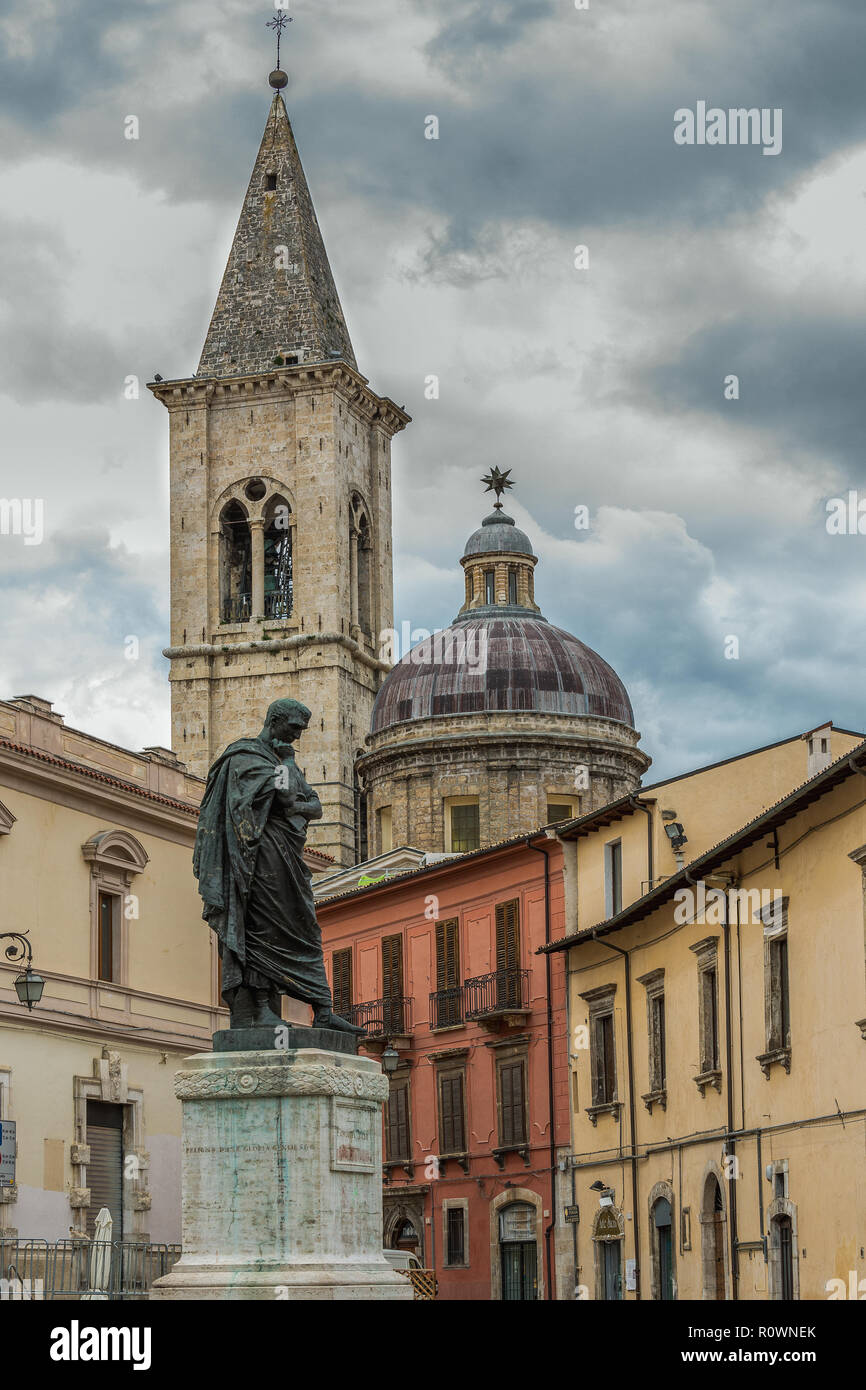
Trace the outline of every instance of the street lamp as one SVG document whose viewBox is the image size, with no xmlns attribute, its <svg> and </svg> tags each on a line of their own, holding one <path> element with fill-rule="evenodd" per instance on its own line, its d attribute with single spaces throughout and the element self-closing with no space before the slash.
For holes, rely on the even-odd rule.
<svg viewBox="0 0 866 1390">
<path fill-rule="evenodd" d="M 34 1005 L 40 1002 L 44 988 L 44 979 L 32 970 L 32 949 L 26 933 L 8 932 L 0 934 L 0 939 L 8 939 L 12 943 L 5 948 L 5 957 L 11 961 L 25 960 L 25 971 L 16 978 L 14 982 L 19 1001 L 31 1011 Z"/>
<path fill-rule="evenodd" d="M 389 1075 L 395 1071 L 399 1063 L 399 1054 L 389 1041 L 381 1056 L 381 1061 L 383 1069 Z"/>
</svg>

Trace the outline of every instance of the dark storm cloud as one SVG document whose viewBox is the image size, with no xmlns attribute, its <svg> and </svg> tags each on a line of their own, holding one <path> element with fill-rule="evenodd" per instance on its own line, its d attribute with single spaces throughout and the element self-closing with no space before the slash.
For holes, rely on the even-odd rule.
<svg viewBox="0 0 866 1390">
<path fill-rule="evenodd" d="M 635 383 L 643 392 L 644 408 L 654 412 L 700 411 L 773 432 L 781 443 L 796 447 L 802 468 L 809 468 L 809 458 L 803 451 L 811 447 L 847 470 L 852 486 L 866 483 L 866 461 L 863 444 L 866 433 L 866 392 L 862 389 L 866 367 L 866 328 L 861 317 L 823 316 L 791 305 L 761 312 L 747 311 L 721 324 L 710 324 L 681 344 L 672 359 L 646 368 Z M 731 372 L 739 376 L 740 399 L 735 402 L 724 400 L 722 383 Z"/>
<path fill-rule="evenodd" d="M 828 538 L 816 478 L 857 477 L 864 346 L 855 306 L 760 287 L 760 265 L 749 248 L 824 160 L 866 139 L 862 78 L 866 10 L 861 0 L 620 1 L 576 13 L 571 0 L 380 0 L 358 28 L 358 8 L 325 1 L 293 11 L 288 105 L 357 348 L 367 333 L 376 351 L 359 357 L 375 388 L 406 404 L 417 421 L 395 452 L 397 616 L 426 627 L 449 622 L 462 600 L 461 545 L 487 508 L 476 479 L 490 463 L 515 464 L 530 535 L 539 532 L 538 598 L 547 616 L 597 649 L 626 680 L 657 776 L 771 740 L 828 717 L 857 726 L 866 647 L 857 538 Z M 63 300 L 80 248 L 64 233 L 62 204 L 50 226 L 15 203 L 16 226 L 0 227 L 2 388 L 20 401 L 102 401 L 117 396 L 126 373 L 185 375 L 194 368 L 269 104 L 267 13 L 240 1 L 155 0 L 121 8 L 104 0 L 67 0 L 61 22 L 25 42 L 32 15 L 12 2 L 0 22 L 0 162 L 43 170 L 47 161 L 126 178 L 165 209 L 166 245 L 143 236 L 129 248 L 160 311 L 156 330 L 142 301 L 142 321 Z M 165 564 L 148 568 L 95 532 L 71 532 L 27 553 L 16 538 L 0 538 L 7 694 L 13 686 L 70 699 L 105 735 L 106 710 L 133 711 L 136 729 L 168 704 L 163 661 Z M 784 151 L 773 159 L 752 148 L 680 148 L 673 143 L 674 110 L 696 104 L 783 107 Z M 129 428 L 152 430 L 149 469 L 124 463 L 131 495 L 154 527 L 162 524 L 153 477 L 165 468 L 164 420 L 146 399 Z M 598 271 L 585 314 L 608 315 L 609 330 L 587 343 L 570 248 L 589 237 Z M 722 228 L 741 234 L 745 267 L 718 290 L 711 261 Z M 194 237 L 188 289 L 167 293 L 163 270 Z M 96 412 L 79 415 L 81 452 L 104 458 Z M 128 632 L 145 636 L 149 655 L 130 669 L 118 645 Z M 592 504 L 595 532 L 576 539 L 570 519 L 575 501 Z M 683 278 L 677 264 L 706 237 L 707 264 Z M 684 484 L 672 460 L 685 441 L 694 446 L 693 474 Z M 725 403 L 720 379 L 732 370 L 741 376 L 741 401 Z M 81 495 L 101 497 L 100 464 L 80 478 Z M 423 400 L 424 377 L 442 373 L 442 401 Z M 57 644 L 31 641 L 35 622 L 61 634 Z M 726 451 L 740 466 L 721 484 L 715 470 Z M 740 661 L 724 660 L 726 634 L 740 635 Z M 125 115 L 140 117 L 141 139 L 123 139 Z M 440 140 L 424 140 L 424 118 L 439 116 Z M 640 319 L 640 344 L 631 342 L 629 312 Z M 799 514 L 785 504 L 800 489 L 806 498 Z M 762 473 L 773 470 L 778 508 Z M 126 459 L 120 428 L 111 446 Z"/>
</svg>

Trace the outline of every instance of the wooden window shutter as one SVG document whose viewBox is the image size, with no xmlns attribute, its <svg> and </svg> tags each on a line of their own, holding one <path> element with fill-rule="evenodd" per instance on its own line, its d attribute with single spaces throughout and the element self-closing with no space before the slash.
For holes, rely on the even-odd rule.
<svg viewBox="0 0 866 1390">
<path fill-rule="evenodd" d="M 402 935 L 393 935 L 382 939 L 382 945 L 383 999 L 398 999 L 403 997 L 403 966 Z"/>
<path fill-rule="evenodd" d="M 519 899 L 514 899 L 496 906 L 496 971 L 517 970 L 520 964 L 519 908 Z"/>
<path fill-rule="evenodd" d="M 462 1072 L 440 1077 L 439 1093 L 440 1101 L 440 1146 L 442 1154 L 455 1153 L 463 1153 L 465 1149 L 464 1103 L 464 1080 Z"/>
<path fill-rule="evenodd" d="M 405 1159 L 410 1158 L 409 1135 L 409 1092 L 408 1083 L 402 1082 L 392 1086 L 388 1101 L 386 1119 L 386 1153 L 389 1161 Z"/>
<path fill-rule="evenodd" d="M 502 1064 L 500 1071 L 500 1102 L 502 1122 L 502 1130 L 500 1141 L 503 1146 L 525 1143 L 525 1108 L 524 1065 L 523 1061 Z"/>
<path fill-rule="evenodd" d="M 459 983 L 459 920 L 456 918 L 436 923 L 436 975 L 438 991 L 456 988 Z"/>
<path fill-rule="evenodd" d="M 353 1002 L 352 953 L 351 947 L 334 952 L 332 957 L 333 999 L 333 1012 L 340 1017 L 346 1017 L 351 1009 Z"/>
</svg>

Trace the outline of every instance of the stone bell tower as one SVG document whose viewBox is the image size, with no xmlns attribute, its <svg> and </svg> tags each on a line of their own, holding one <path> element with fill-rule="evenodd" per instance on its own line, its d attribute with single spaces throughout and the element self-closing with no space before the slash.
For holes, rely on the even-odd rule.
<svg viewBox="0 0 866 1390">
<path fill-rule="evenodd" d="M 171 635 L 172 744 L 178 755 L 201 777 L 228 742 L 258 732 L 269 702 L 284 695 L 299 699 L 312 710 L 311 725 L 298 746 L 298 762 L 323 802 L 324 820 L 311 823 L 310 843 L 344 865 L 358 862 L 362 830 L 352 766 L 370 725 L 373 704 L 388 664 L 381 660 L 379 634 L 393 626 L 391 529 L 390 440 L 410 419 L 391 400 L 377 396 L 360 375 L 280 88 L 288 80 L 279 69 L 270 76 L 274 96 L 197 372 L 188 379 L 150 383 L 149 389 L 168 409 L 170 426 Z"/>
</svg>

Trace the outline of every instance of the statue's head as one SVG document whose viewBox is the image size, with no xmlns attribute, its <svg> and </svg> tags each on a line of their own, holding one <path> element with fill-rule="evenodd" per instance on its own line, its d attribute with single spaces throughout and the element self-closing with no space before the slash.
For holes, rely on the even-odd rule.
<svg viewBox="0 0 866 1390">
<path fill-rule="evenodd" d="M 286 747 L 299 738 L 300 734 L 307 728 L 311 715 L 310 710 L 299 701 L 289 698 L 284 698 L 272 702 L 267 711 L 264 724 L 263 734 L 268 742 L 275 748 Z"/>
</svg>

